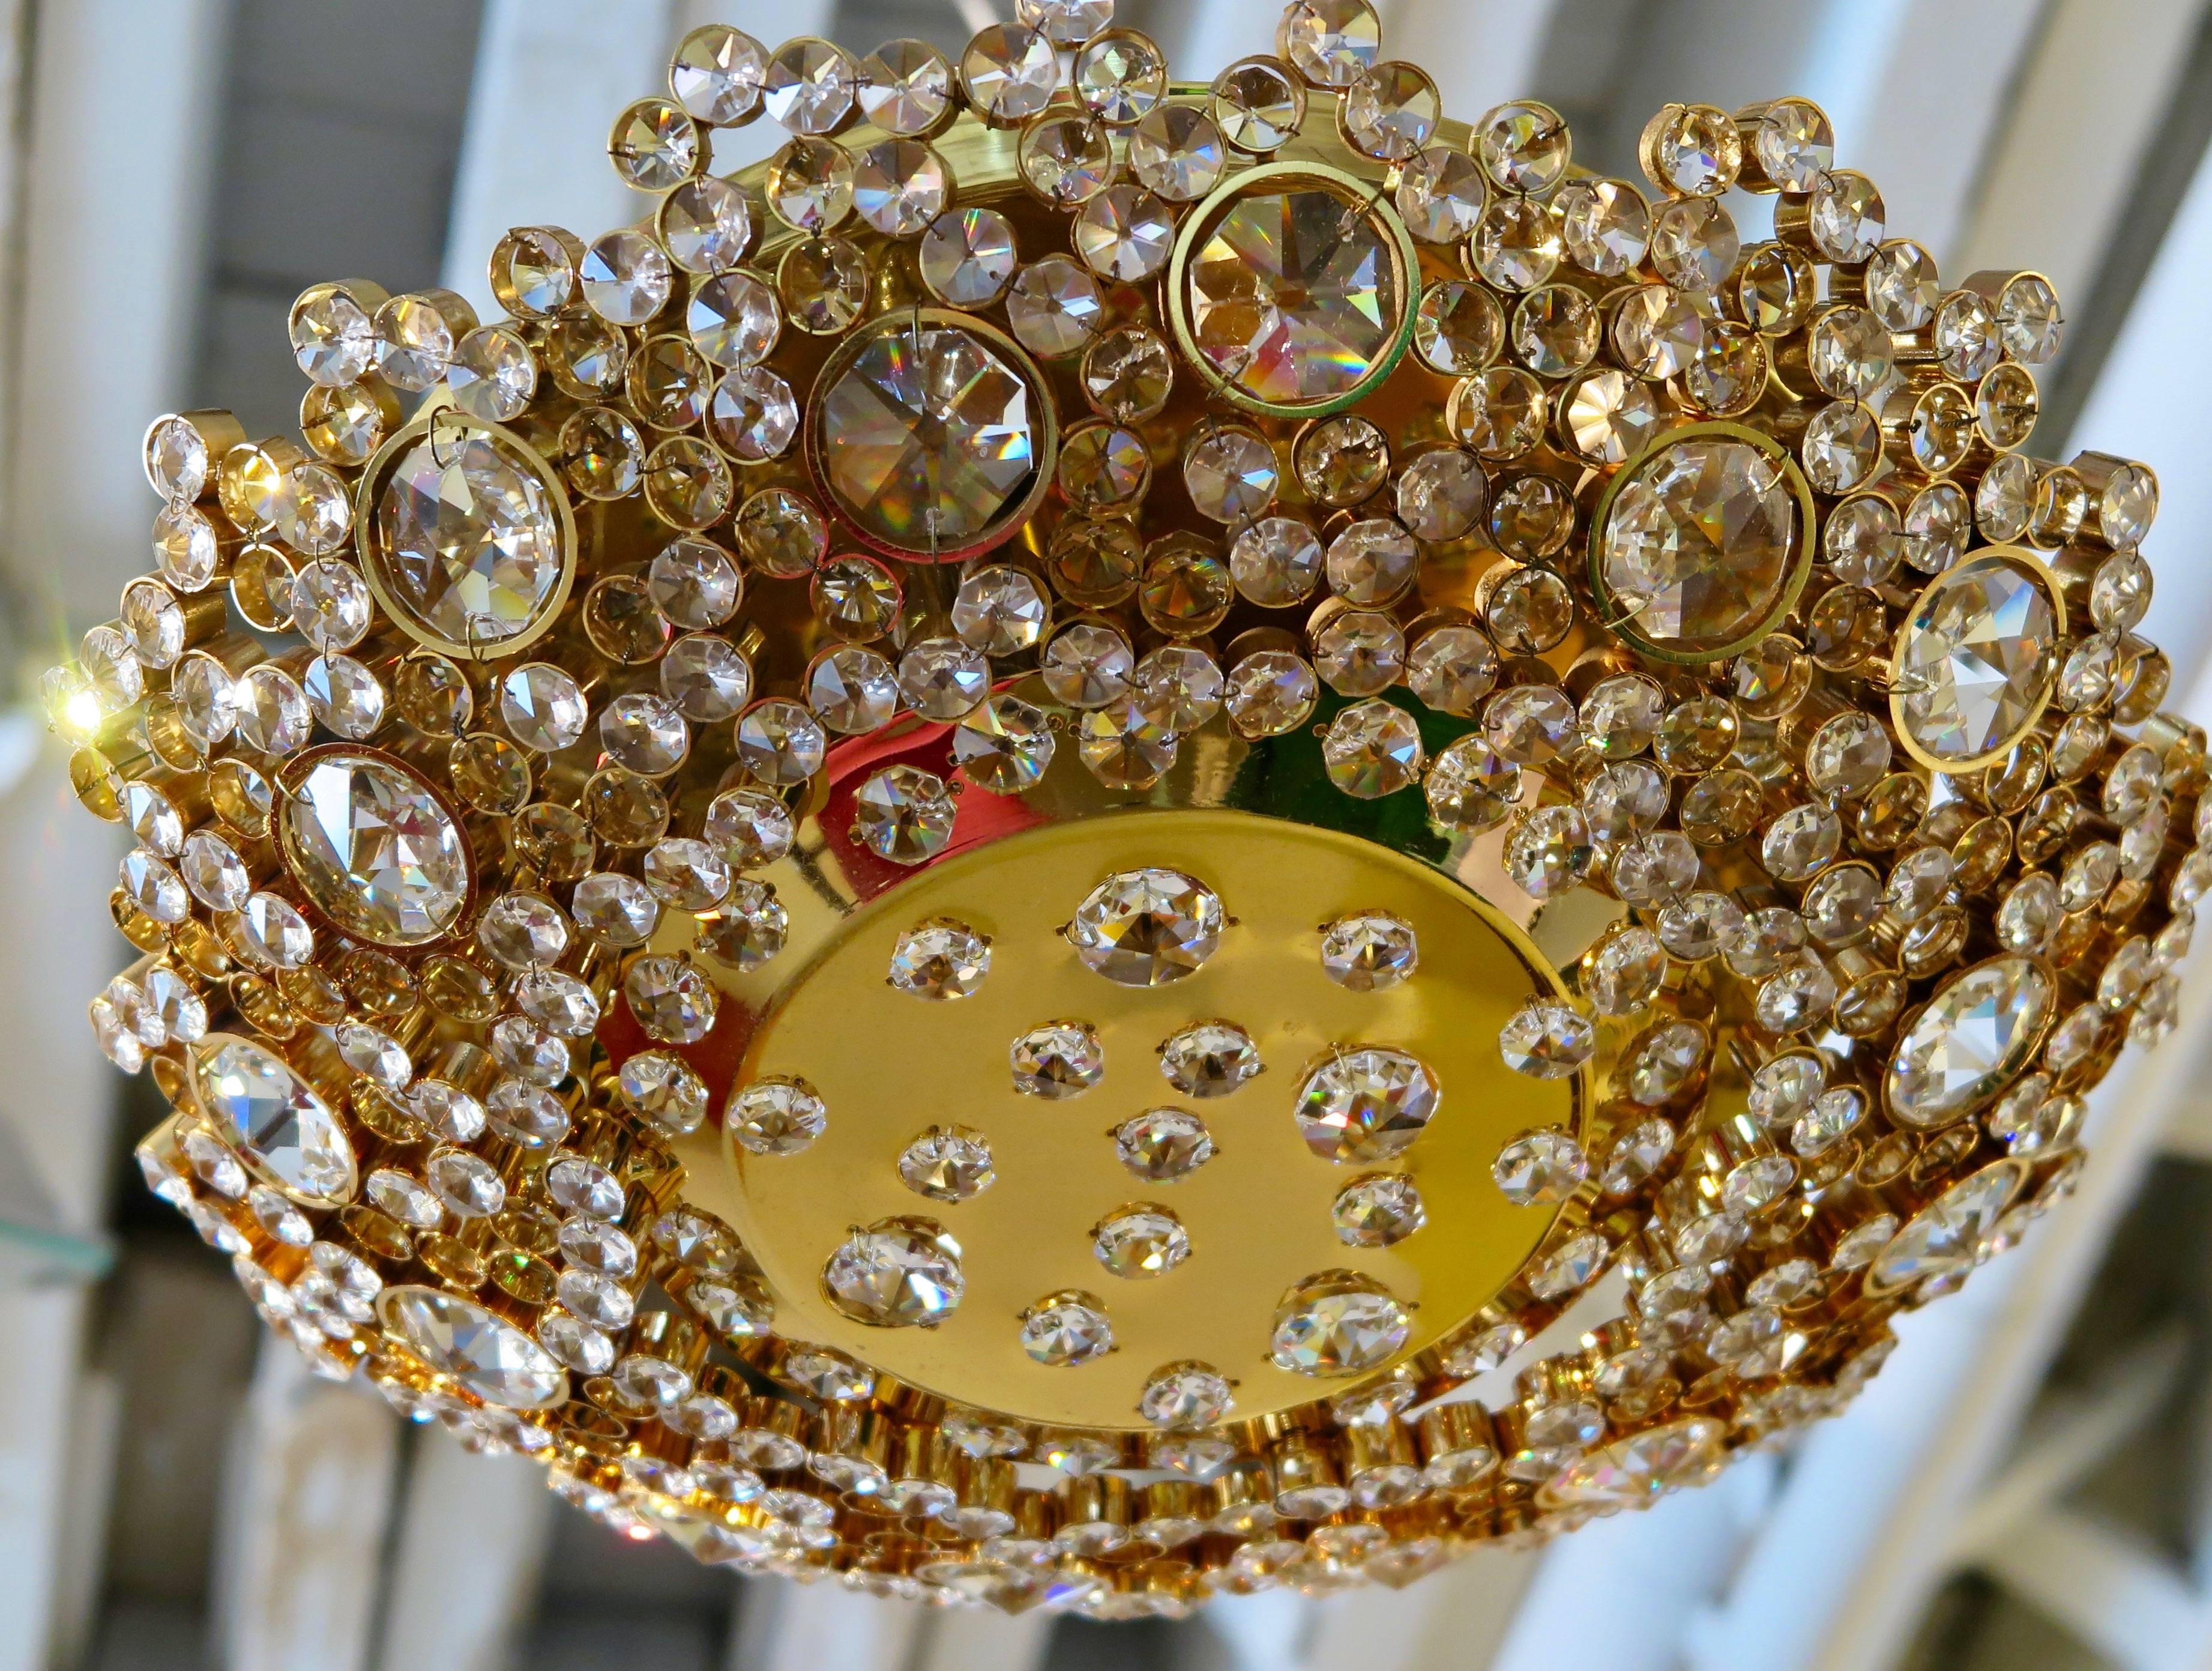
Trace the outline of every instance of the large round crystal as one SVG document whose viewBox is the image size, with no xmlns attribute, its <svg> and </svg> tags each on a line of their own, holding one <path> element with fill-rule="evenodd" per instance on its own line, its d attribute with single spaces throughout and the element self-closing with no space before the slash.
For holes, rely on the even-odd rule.
<svg viewBox="0 0 2212 1671">
<path fill-rule="evenodd" d="M 529 1335 L 472 1302 L 427 1287 L 386 1288 L 378 1298 L 379 1314 L 386 1328 L 434 1372 L 453 1378 L 465 1390 L 489 1404 L 515 1409 L 545 1408 L 562 1403 L 568 1396 L 568 1379 L 558 1363 Z"/>
<path fill-rule="evenodd" d="M 1085 966 L 1115 983 L 1130 986 L 1157 986 L 1179 980 L 1196 973 L 1218 948 L 1223 918 L 1221 900 L 1212 890 L 1182 873 L 1162 868 L 1147 868 L 1111 875 L 1083 900 L 1065 933 Z"/>
<path fill-rule="evenodd" d="M 346 1132 L 324 1100 L 278 1056 L 246 1039 L 212 1034 L 199 1045 L 193 1056 L 194 1088 L 198 1103 L 225 1138 L 249 1156 L 289 1192 L 317 1204 L 335 1206 L 351 1201 L 357 1185 L 356 1161 Z"/>
<path fill-rule="evenodd" d="M 1982 1247 L 2020 1190 L 2027 1173 L 2025 1162 L 2011 1157 L 1987 1166 L 1950 1187 L 1904 1227 L 1868 1267 L 1865 1281 L 1870 1291 L 1894 1289 L 1968 1268 L 1982 1256 Z"/>
<path fill-rule="evenodd" d="M 1893 701 L 1898 722 L 1921 750 L 1945 763 L 1978 759 L 2007 750 L 2034 721 L 2050 687 L 2056 664 L 2056 614 L 2042 582 L 2028 570 L 2000 555 L 1971 558 L 1931 585 L 1902 630 Z"/>
<path fill-rule="evenodd" d="M 1426 1065 L 1404 1051 L 1370 1046 L 1333 1054 L 1306 1076 L 1295 1109 L 1299 1131 L 1310 1150 L 1322 1159 L 1364 1164 L 1390 1158 L 1407 1148 L 1433 1119 L 1441 1095 L 1434 1076 Z"/>
<path fill-rule="evenodd" d="M 1198 350 L 1224 380 L 1260 402 L 1292 406 L 1327 403 L 1357 388 L 1389 354 L 1400 332 L 1405 305 L 1386 235 L 1358 200 L 1316 186 L 1284 192 L 1260 192 L 1237 200 L 1196 247 L 1187 279 L 1191 328 Z"/>
<path fill-rule="evenodd" d="M 442 433 L 434 429 L 401 455 L 378 494 L 371 561 L 400 614 L 452 645 L 465 648 L 499 643 L 536 629 L 560 597 L 563 569 L 561 527 L 549 486 L 508 444 L 486 435 Z"/>
<path fill-rule="evenodd" d="M 929 1219 L 901 1217 L 854 1229 L 830 1256 L 822 1274 L 824 1288 L 837 1308 L 859 1322 L 878 1326 L 937 1326 L 951 1314 L 965 1293 L 958 1245 L 937 1224 Z"/>
<path fill-rule="evenodd" d="M 1999 957 L 1966 970 L 1953 979 L 1923 1009 L 1899 1045 L 1887 1070 L 1888 1102 L 1898 1119 L 1911 1126 L 1937 1127 L 1973 1111 L 1997 1095 L 2024 1069 L 2038 1045 L 2055 1003 L 2051 979 L 2039 964 L 2025 957 Z"/>
<path fill-rule="evenodd" d="M 289 869 L 314 905 L 345 933 L 380 945 L 407 946 L 434 940 L 450 930 L 466 902 L 471 862 L 470 846 L 454 820 L 413 774 L 382 756 L 334 752 L 313 759 L 280 804 L 282 850 Z"/>
<path fill-rule="evenodd" d="M 1038 396 L 1025 375 L 999 350 L 975 333 L 950 326 L 901 324 L 870 338 L 817 393 L 817 432 L 822 472 L 839 505 L 863 528 L 898 549 L 926 552 L 969 546 L 1025 495 L 1039 465 Z"/>
<path fill-rule="evenodd" d="M 1410 1316 L 1405 1307 L 1378 1282 L 1350 1272 L 1330 1272 L 1310 1278 L 1286 1293 L 1277 1311 L 1270 1342 L 1270 1357 L 1278 1366 L 1297 1374 L 1321 1377 L 1356 1374 L 1380 1366 L 1403 1347 L 1410 1333 Z"/>
<path fill-rule="evenodd" d="M 1798 504 L 1781 464 L 1749 442 L 1701 436 L 1666 445 L 1627 475 L 1608 509 L 1595 545 L 1600 578 L 1626 630 L 1661 648 L 1686 651 L 1717 650 L 1753 632 L 1773 608 L 1787 583 L 1802 537 Z"/>
<path fill-rule="evenodd" d="M 1721 1458 L 1720 1442 L 1726 1430 L 1723 1423 L 1694 1416 L 1630 1436 L 1577 1459 L 1545 1486 L 1544 1502 L 1555 1506 L 1605 1510 L 1642 1506 L 1674 1489 L 1702 1481 Z"/>
</svg>

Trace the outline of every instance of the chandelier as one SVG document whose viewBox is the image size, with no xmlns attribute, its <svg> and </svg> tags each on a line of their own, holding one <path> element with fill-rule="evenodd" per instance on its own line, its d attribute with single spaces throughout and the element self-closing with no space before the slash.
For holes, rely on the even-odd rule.
<svg viewBox="0 0 2212 1671">
<path fill-rule="evenodd" d="M 2204 733 L 2162 711 L 2170 665 L 2142 636 L 2156 480 L 2137 462 L 2026 454 L 2062 310 L 2034 271 L 1940 277 L 1807 101 L 1662 109 L 1641 135 L 1641 183 L 1580 170 L 1559 113 L 1524 101 L 1456 123 L 1362 0 L 1296 0 L 1268 53 L 1187 86 L 1104 0 L 1030 0 L 957 55 L 697 30 L 608 146 L 643 216 L 597 239 L 518 227 L 491 253 L 492 323 L 453 293 L 319 284 L 291 309 L 302 439 L 252 439 L 223 412 L 164 416 L 147 433 L 155 565 L 46 687 L 82 804 L 134 837 L 109 909 L 141 958 L 90 1006 L 100 1046 L 169 1101 L 141 1164 L 308 1362 L 485 1449 L 531 1455 L 563 1497 L 629 1536 L 666 1535 L 703 1559 L 919 1599 L 1172 1615 L 1218 1592 L 1405 1583 L 1480 1540 L 1528 1541 L 1656 1498 L 1844 1406 L 1892 1349 L 1891 1317 L 1953 1290 L 2070 1187 L 2087 1089 L 2171 1027 L 2206 854 Z M 717 175 L 714 133 L 765 119 L 789 137 L 766 164 Z"/>
</svg>

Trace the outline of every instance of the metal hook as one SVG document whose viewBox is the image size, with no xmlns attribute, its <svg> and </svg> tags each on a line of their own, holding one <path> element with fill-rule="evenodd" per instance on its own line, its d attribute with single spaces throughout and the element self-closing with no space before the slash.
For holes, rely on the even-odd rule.
<svg viewBox="0 0 2212 1671">
<path fill-rule="evenodd" d="M 465 418 L 453 406 L 440 406 L 430 414 L 427 436 L 434 461 L 441 470 L 451 467 L 455 460 L 441 450 L 440 425 L 450 419 L 459 431 L 461 439 L 466 439 L 469 426 Z"/>
</svg>

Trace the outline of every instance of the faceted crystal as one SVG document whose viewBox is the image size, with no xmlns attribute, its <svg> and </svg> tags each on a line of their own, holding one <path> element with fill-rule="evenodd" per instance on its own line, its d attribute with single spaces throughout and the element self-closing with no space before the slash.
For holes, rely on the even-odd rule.
<svg viewBox="0 0 2212 1671">
<path fill-rule="evenodd" d="M 1672 1491 L 1703 1481 L 1720 1461 L 1723 1424 L 1704 1418 L 1692 1418 L 1633 1435 L 1573 1462 L 1544 1486 L 1543 1500 L 1567 1509 L 1603 1512 L 1642 1506 Z"/>
<path fill-rule="evenodd" d="M 192 1053 L 194 1088 L 199 1104 L 228 1140 L 265 1168 L 287 1190 L 319 1205 L 340 1206 L 353 1198 L 357 1176 L 354 1151 L 343 1127 L 328 1105 L 279 1057 L 246 1039 L 216 1034 Z"/>
<path fill-rule="evenodd" d="M 1166 1365 L 1149 1378 L 1139 1405 L 1139 1413 L 1157 1426 L 1172 1431 L 1189 1431 L 1210 1426 L 1225 1418 L 1234 1405 L 1233 1391 L 1227 1379 L 1206 1364 L 1188 1361 Z"/>
<path fill-rule="evenodd" d="M 1085 899 L 1064 932 L 1085 967 L 1121 985 L 1161 986 L 1194 974 L 1218 950 L 1223 921 L 1222 900 L 1212 890 L 1182 873 L 1161 868 L 1146 868 L 1111 875 Z"/>
<path fill-rule="evenodd" d="M 1153 1182 L 1171 1182 L 1187 1176 L 1213 1157 L 1214 1143 L 1203 1120 L 1194 1114 L 1171 1107 L 1152 1109 L 1121 1124 L 1113 1132 L 1117 1156 L 1126 1168 L 1140 1180 Z"/>
<path fill-rule="evenodd" d="M 1941 990 L 1902 1037 L 1885 1073 L 1889 1107 L 1904 1124 L 1923 1128 L 1943 1125 L 1991 1100 L 2023 1070 L 2055 1010 L 2057 997 L 2042 966 L 2025 957 L 2001 956 L 1968 969 Z"/>
<path fill-rule="evenodd" d="M 1207 1022 L 1184 1029 L 1162 1044 L 1160 1056 L 1161 1070 L 1169 1082 L 1185 1095 L 1200 1099 L 1227 1095 L 1261 1071 L 1261 1064 L 1257 1047 L 1245 1030 L 1228 1022 Z"/>
<path fill-rule="evenodd" d="M 961 1202 L 973 1198 L 989 1187 L 995 1177 L 991 1150 L 983 1135 L 963 1125 L 948 1129 L 933 1127 L 906 1147 L 896 1165 L 899 1176 L 908 1187 L 926 1197 L 948 1202 Z"/>
<path fill-rule="evenodd" d="M 951 326 L 934 326 L 919 331 L 888 330 L 874 337 L 830 383 L 819 405 L 825 478 L 842 504 L 866 528 L 900 549 L 924 552 L 956 548 L 981 533 L 1018 499 L 1034 474 L 1036 394 L 1023 375 L 979 337 Z"/>
<path fill-rule="evenodd" d="M 451 817 L 410 772 L 379 756 L 333 753 L 317 759 L 293 786 L 281 808 L 283 853 L 295 877 L 318 907 L 348 932 L 382 945 L 414 945 L 437 938 L 450 929 L 468 897 L 471 861 L 466 842 Z"/>
<path fill-rule="evenodd" d="M 956 810 L 951 796 L 942 778 L 903 763 L 889 767 L 868 778 L 854 795 L 854 836 L 878 856 L 899 864 L 918 864 L 944 851 L 953 832 Z"/>
<path fill-rule="evenodd" d="M 989 698 L 963 719 L 953 733 L 953 757 L 967 779 L 994 794 L 1013 794 L 1033 786 L 1043 777 L 1057 746 L 1044 712 L 1008 692 Z"/>
<path fill-rule="evenodd" d="M 1413 973 L 1418 963 L 1418 946 L 1412 925 L 1388 913 L 1372 912 L 1352 914 L 1330 922 L 1323 930 L 1321 950 L 1322 967 L 1331 980 L 1352 991 L 1376 991 L 1399 984 Z"/>
<path fill-rule="evenodd" d="M 888 979 L 896 989 L 926 999 L 954 999 L 972 995 L 980 986 L 990 967 L 990 942 L 963 924 L 948 918 L 935 918 L 901 934 L 894 948 Z"/>
<path fill-rule="evenodd" d="M 1101 1303 L 1094 1296 L 1075 1290 L 1053 1295 L 1022 1313 L 1019 1339 L 1024 1352 L 1037 1363 L 1051 1367 L 1071 1367 L 1089 1363 L 1113 1351 L 1115 1343 L 1112 1325 Z"/>
<path fill-rule="evenodd" d="M 1425 1224 L 1425 1208 L 1413 1180 L 1399 1174 L 1376 1174 L 1356 1180 L 1339 1193 L 1332 1205 L 1332 1222 L 1339 1239 L 1349 1246 L 1371 1247 L 1390 1247 L 1419 1231 Z"/>
<path fill-rule="evenodd" d="M 1307 1074 L 1294 1111 L 1300 1135 L 1313 1153 L 1323 1159 L 1364 1165 L 1402 1153 L 1420 1134 L 1436 1113 L 1441 1094 L 1431 1070 L 1403 1051 L 1379 1046 L 1364 1046 L 1334 1052 Z"/>
<path fill-rule="evenodd" d="M 568 1393 L 568 1377 L 549 1353 L 528 1335 L 469 1300 L 430 1288 L 404 1286 L 385 1290 L 377 1301 L 378 1314 L 386 1328 L 435 1373 L 447 1377 L 485 1403 L 509 1409 L 544 1409 L 562 1403 Z"/>
<path fill-rule="evenodd" d="M 1193 332 L 1199 351 L 1222 377 L 1258 400 L 1298 406 L 1329 400 L 1358 387 L 1370 375 L 1395 341 L 1403 307 L 1385 237 L 1358 202 L 1325 189 L 1310 188 L 1283 192 L 1255 192 L 1237 201 L 1194 251 L 1188 281 Z"/>
<path fill-rule="evenodd" d="M 1092 1232 L 1093 1252 L 1101 1265 L 1115 1276 L 1133 1279 L 1153 1278 L 1170 1272 L 1190 1256 L 1191 1247 L 1189 1235 L 1174 1214 L 1163 1207 L 1136 1205 L 1122 1209 L 1101 1222 Z"/>
<path fill-rule="evenodd" d="M 958 1245 L 941 1226 L 927 1218 L 891 1218 L 850 1233 L 823 1266 L 823 1284 L 836 1307 L 855 1320 L 876 1326 L 933 1326 L 945 1321 L 957 1307 L 965 1291 Z"/>
<path fill-rule="evenodd" d="M 1695 439 L 1674 443 L 1638 469 L 1616 496 L 1595 540 L 1604 582 L 1643 635 L 1663 644 L 1715 648 L 1745 635 L 1767 613 L 1786 582 L 1802 538 L 1797 505 L 1778 465 L 1756 446 L 1729 439 Z"/>
<path fill-rule="evenodd" d="M 1895 1288 L 1966 1270 L 1982 1258 L 1986 1241 L 2027 1176 L 2025 1162 L 2004 1159 L 1983 1168 L 1954 1185 L 1910 1221 L 1867 1269 L 1865 1282 L 1873 1289 Z"/>
<path fill-rule="evenodd" d="M 453 645 L 493 644 L 534 628 L 554 598 L 563 578 L 561 530 L 550 492 L 539 476 L 501 441 L 471 433 L 441 437 L 433 432 L 404 453 L 378 497 L 372 558 L 395 600 L 415 620 Z"/>
<path fill-rule="evenodd" d="M 1031 1029 L 1013 1040 L 1008 1055 L 1015 1091 L 1055 1101 L 1074 1096 L 1098 1083 L 1105 1071 L 1103 1046 L 1095 1029 L 1083 1021 L 1053 1022 Z"/>
<path fill-rule="evenodd" d="M 765 1156 L 782 1156 L 799 1152 L 811 1144 L 826 1130 L 827 1111 L 820 1097 L 804 1079 L 776 1076 L 758 1081 L 738 1091 L 730 1101 L 725 1125 L 736 1142 L 750 1152 Z"/>
<path fill-rule="evenodd" d="M 1411 1318 L 1405 1307 L 1377 1281 L 1347 1272 L 1330 1272 L 1310 1278 L 1287 1291 L 1276 1313 L 1270 1344 L 1270 1357 L 1279 1367 L 1294 1373 L 1317 1377 L 1347 1375 L 1379 1367 L 1403 1348 L 1411 1331 Z"/>
<path fill-rule="evenodd" d="M 2056 624 L 2052 606 L 2040 582 L 2023 568 L 1992 556 L 1976 559 L 1951 570 L 1933 587 L 1903 628 L 1896 704 L 1904 726 L 1917 744 L 1942 760 L 1968 760 L 2003 750 L 2032 723 L 2049 689 L 2056 662 Z"/>
</svg>

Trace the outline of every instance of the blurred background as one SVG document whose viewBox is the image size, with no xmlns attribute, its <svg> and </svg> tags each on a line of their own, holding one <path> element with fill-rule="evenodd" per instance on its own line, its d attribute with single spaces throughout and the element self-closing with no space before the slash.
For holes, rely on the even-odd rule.
<svg viewBox="0 0 2212 1671">
<path fill-rule="evenodd" d="M 286 1347 L 267 1349 L 222 1263 L 137 1186 L 127 1154 L 157 1110 L 95 1055 L 83 1003 L 127 958 L 100 909 L 120 848 L 74 804 L 28 691 L 149 561 L 138 436 L 158 411 L 228 406 L 258 435 L 294 427 L 301 386 L 284 344 L 287 305 L 311 281 L 359 274 L 398 291 L 445 283 L 492 314 L 482 263 L 509 224 L 556 222 L 588 237 L 637 215 L 601 149 L 614 113 L 660 84 L 670 46 L 702 21 L 731 21 L 768 42 L 817 32 L 863 53 L 889 37 L 924 36 L 952 52 L 994 9 L 978 0 L 0 0 L 0 1671 L 1064 1671 L 1128 1665 L 1192 1671 L 1519 1671 L 1584 1656 L 1612 1671 L 2212 1667 L 2212 1058 L 2205 981 L 2160 1057 L 2127 1060 L 2100 1094 L 2092 1164 L 2076 1199 L 1957 1297 L 1904 1320 L 1904 1346 L 1856 1407 L 1790 1452 L 1749 1457 L 1717 1485 L 1539 1551 L 1486 1552 L 1405 1592 L 1246 1597 L 1182 1622 L 1115 1625 L 928 1610 L 703 1570 L 665 1546 L 623 1546 L 543 1492 L 527 1464 L 465 1457 L 439 1430 L 404 1430 L 374 1397 L 307 1380 Z M 2066 300 L 2067 346 L 2046 380 L 2038 454 L 2063 460 L 2084 446 L 2148 460 L 2163 477 L 2151 632 L 2173 656 L 2178 710 L 2212 723 L 2212 483 L 2199 470 L 2212 366 L 2212 0 L 1383 0 L 1386 54 L 1424 64 L 1462 119 L 1512 95 L 1547 99 L 1571 118 L 1579 163 L 1632 176 L 1635 136 L 1659 104 L 1808 95 L 1833 115 L 1841 162 L 1881 183 L 1894 234 L 1920 239 L 1951 276 L 2001 265 L 2039 267 Z M 1123 0 L 1121 19 L 1153 33 L 1185 79 L 1272 46 L 1277 0 Z M 718 168 L 774 143 L 764 124 L 717 139 Z"/>
</svg>

